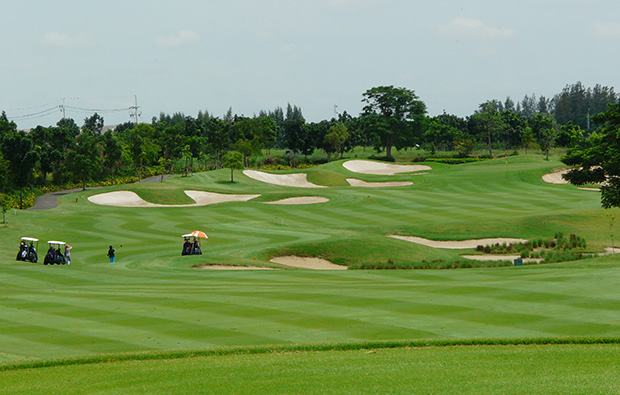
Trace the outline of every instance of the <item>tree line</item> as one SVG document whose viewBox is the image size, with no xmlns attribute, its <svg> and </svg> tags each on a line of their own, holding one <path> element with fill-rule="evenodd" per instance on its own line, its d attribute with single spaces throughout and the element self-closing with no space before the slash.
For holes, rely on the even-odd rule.
<svg viewBox="0 0 620 395">
<path fill-rule="evenodd" d="M 162 113 L 147 123 L 125 123 L 104 131 L 104 119 L 96 113 L 85 119 L 81 127 L 73 119 L 63 118 L 54 126 L 38 126 L 28 132 L 17 129 L 17 125 L 9 120 L 4 111 L 0 117 L 0 194 L 15 194 L 33 186 L 63 185 L 79 182 L 84 188 L 88 180 L 109 180 L 130 175 L 141 179 L 146 169 L 172 173 L 175 165 L 187 173 L 192 172 L 197 162 L 204 168 L 215 169 L 232 166 L 227 152 L 238 152 L 242 167 L 251 166 L 254 158 L 264 151 L 269 155 L 272 149 L 283 149 L 298 158 L 307 157 L 317 150 L 324 151 L 328 161 L 340 157 L 355 146 L 370 147 L 390 158 L 395 150 L 423 147 L 430 151 L 452 151 L 463 157 L 470 155 L 476 148 L 484 148 L 493 157 L 494 150 L 541 149 L 548 154 L 550 147 L 575 147 L 600 127 L 595 116 L 605 111 L 608 105 L 618 103 L 618 96 L 612 88 L 597 85 L 593 88 L 586 88 L 579 82 L 565 88 L 551 99 L 527 95 L 516 104 L 511 98 L 485 101 L 471 116 L 461 117 L 446 113 L 429 118 L 425 104 L 412 90 L 391 86 L 373 87 L 362 94 L 363 110 L 356 116 L 344 112 L 331 119 L 307 123 L 300 108 L 294 105 L 258 113 L 250 117 L 234 114 L 230 108 L 221 118 L 202 111 L 194 117 L 178 113 L 171 115 Z"/>
</svg>

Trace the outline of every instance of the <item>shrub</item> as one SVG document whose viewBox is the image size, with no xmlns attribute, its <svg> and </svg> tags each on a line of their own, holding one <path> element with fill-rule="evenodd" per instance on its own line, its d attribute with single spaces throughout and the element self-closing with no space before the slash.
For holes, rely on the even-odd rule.
<svg viewBox="0 0 620 395">
<path fill-rule="evenodd" d="M 394 157 L 392 156 L 378 156 L 373 155 L 369 156 L 369 159 L 381 161 L 390 162 L 394 162 L 396 161 Z"/>
</svg>

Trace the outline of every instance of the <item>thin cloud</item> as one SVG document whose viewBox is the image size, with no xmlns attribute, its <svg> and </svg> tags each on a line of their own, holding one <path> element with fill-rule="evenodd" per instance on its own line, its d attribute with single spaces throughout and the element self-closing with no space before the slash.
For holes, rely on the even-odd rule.
<svg viewBox="0 0 620 395">
<path fill-rule="evenodd" d="M 341 11 L 346 11 L 350 12 L 354 10 L 368 10 L 380 4 L 381 2 L 374 0 L 331 0 L 329 3 L 329 7 L 334 10 Z"/>
<path fill-rule="evenodd" d="M 273 41 L 275 37 L 274 33 L 265 31 L 260 31 L 254 35 L 254 39 L 255 41 L 264 43 Z"/>
<path fill-rule="evenodd" d="M 53 47 L 66 48 L 79 48 L 88 46 L 92 44 L 92 42 L 89 38 L 82 34 L 72 36 L 70 35 L 57 32 L 49 32 L 43 36 L 42 41 L 46 44 Z"/>
<path fill-rule="evenodd" d="M 596 22 L 594 25 L 595 30 L 598 35 L 607 38 L 616 39 L 620 39 L 620 23 L 610 23 Z"/>
<path fill-rule="evenodd" d="M 440 25 L 440 31 L 445 35 L 451 38 L 461 38 L 493 40 L 496 39 L 511 39 L 517 36 L 517 32 L 515 30 L 506 28 L 502 29 L 485 25 L 483 22 L 477 19 L 461 18 L 456 18 L 446 24 Z"/>
<path fill-rule="evenodd" d="M 157 37 L 157 43 L 162 46 L 167 47 L 178 47 L 187 46 L 192 44 L 198 41 L 200 37 L 197 33 L 187 30 L 182 30 L 177 34 L 172 36 L 164 37 Z"/>
</svg>

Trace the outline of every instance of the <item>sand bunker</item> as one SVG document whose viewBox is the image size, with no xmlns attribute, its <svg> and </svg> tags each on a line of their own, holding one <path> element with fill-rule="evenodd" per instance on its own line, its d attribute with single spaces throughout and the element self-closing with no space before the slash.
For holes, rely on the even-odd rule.
<svg viewBox="0 0 620 395">
<path fill-rule="evenodd" d="M 338 265 L 334 264 L 326 260 L 319 258 L 306 257 L 290 256 L 282 256 L 278 257 L 274 257 L 270 262 L 278 263 L 286 266 L 290 266 L 299 268 L 317 270 L 347 270 L 348 266 Z"/>
<path fill-rule="evenodd" d="M 558 171 L 552 173 L 546 174 L 542 176 L 543 181 L 554 184 L 568 184 L 569 182 L 562 177 L 566 173 L 571 169 L 565 169 Z M 600 188 L 590 187 L 578 187 L 579 190 L 594 191 L 600 191 Z"/>
<path fill-rule="evenodd" d="M 351 186 L 356 187 L 369 187 L 373 188 L 384 187 L 395 187 L 413 185 L 413 182 L 406 181 L 402 182 L 366 182 L 362 180 L 351 178 L 347 178 L 346 180 Z"/>
<path fill-rule="evenodd" d="M 148 202 L 139 197 L 135 192 L 127 191 L 119 191 L 111 192 L 95 195 L 88 197 L 89 201 L 96 204 L 103 205 L 121 207 L 189 207 L 204 206 L 212 204 L 235 201 L 246 201 L 257 197 L 261 195 L 241 195 L 221 194 L 209 192 L 188 190 L 184 192 L 197 203 L 180 205 L 173 205 L 157 204 Z"/>
<path fill-rule="evenodd" d="M 431 167 L 424 165 L 399 165 L 361 160 L 351 160 L 342 164 L 347 170 L 358 173 L 380 175 L 393 175 L 399 173 L 405 173 L 418 171 L 431 170 Z"/>
<path fill-rule="evenodd" d="M 253 266 L 249 266 L 215 265 L 211 265 L 208 264 L 195 266 L 192 268 L 203 270 L 275 270 L 277 269 L 266 267 Z"/>
<path fill-rule="evenodd" d="M 458 241 L 440 241 L 425 239 L 420 237 L 393 235 L 388 235 L 388 237 L 407 241 L 423 245 L 434 248 L 455 249 L 462 249 L 475 248 L 479 245 L 487 246 L 485 245 L 505 244 L 524 243 L 529 241 L 525 239 L 509 238 L 494 238 L 478 239 Z"/>
<path fill-rule="evenodd" d="M 191 198 L 196 201 L 196 206 L 202 206 L 206 205 L 226 202 L 239 201 L 247 201 L 260 196 L 260 194 L 222 194 L 210 192 L 188 190 L 184 192 Z"/>
<path fill-rule="evenodd" d="M 273 174 L 252 170 L 244 170 L 243 174 L 255 180 L 271 184 L 285 186 L 308 188 L 325 188 L 325 186 L 316 185 L 307 181 L 307 176 L 305 173 L 285 174 Z"/>
<path fill-rule="evenodd" d="M 619 254 L 620 252 L 620 247 L 606 247 L 605 249 L 605 253 L 599 255 L 604 255 Z"/>
<path fill-rule="evenodd" d="M 554 184 L 568 184 L 568 181 L 563 178 L 562 176 L 567 173 L 570 169 L 563 169 L 565 170 L 557 171 L 552 173 L 546 174 L 542 176 L 543 181 Z"/>
<path fill-rule="evenodd" d="M 294 205 L 315 204 L 329 202 L 329 199 L 324 197 L 310 196 L 305 197 L 293 197 L 270 202 L 265 202 L 265 204 L 286 205 Z"/>
</svg>

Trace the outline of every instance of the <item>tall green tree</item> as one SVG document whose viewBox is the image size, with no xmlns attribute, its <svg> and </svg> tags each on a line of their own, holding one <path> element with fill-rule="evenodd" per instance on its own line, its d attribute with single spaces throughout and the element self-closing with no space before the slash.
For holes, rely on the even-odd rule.
<svg viewBox="0 0 620 395">
<path fill-rule="evenodd" d="M 4 134 L 1 146 L 1 153 L 8 162 L 8 169 L 12 185 L 15 185 L 20 190 L 20 209 L 23 208 L 23 189 L 30 185 L 38 157 L 32 138 L 23 131 L 12 130 Z"/>
<path fill-rule="evenodd" d="M 459 130 L 451 125 L 442 123 L 438 117 L 429 120 L 427 127 L 423 135 L 424 142 L 432 144 L 439 149 L 444 151 L 454 149 L 454 141 L 461 141 L 463 133 Z"/>
<path fill-rule="evenodd" d="M 155 130 L 150 124 L 138 124 L 133 128 L 125 132 L 123 138 L 127 146 L 129 155 L 134 166 L 135 173 L 137 174 L 140 182 L 142 178 L 142 173 L 144 166 L 157 163 L 158 155 L 160 148 L 156 143 L 154 139 Z"/>
<path fill-rule="evenodd" d="M 104 133 L 102 141 L 103 149 L 103 165 L 109 172 L 113 184 L 116 171 L 120 166 L 122 162 L 123 154 L 122 144 L 113 131 L 109 130 Z"/>
<path fill-rule="evenodd" d="M 91 117 L 85 118 L 84 123 L 82 129 L 87 129 L 91 131 L 95 136 L 101 136 L 104 125 L 104 119 L 100 115 L 95 112 Z"/>
<path fill-rule="evenodd" d="M 305 155 L 310 155 L 314 150 L 315 146 L 313 138 L 308 132 L 309 131 L 305 126 L 305 120 L 293 118 L 285 120 L 282 128 L 284 137 L 284 146 L 294 152 L 299 152 Z"/>
<path fill-rule="evenodd" d="M 392 146 L 406 146 L 412 143 L 415 137 L 421 134 L 425 122 L 426 106 L 418 97 L 413 90 L 391 86 L 379 86 L 367 90 L 363 95 L 362 102 L 366 103 L 362 114 L 365 118 L 365 124 L 376 135 L 385 149 L 387 156 L 392 156 Z"/>
<path fill-rule="evenodd" d="M 573 124 L 571 120 L 566 124 L 561 126 L 559 131 L 556 137 L 556 144 L 561 147 L 570 147 L 575 146 L 580 143 L 584 135 L 583 131 L 580 127 Z"/>
<path fill-rule="evenodd" d="M 76 139 L 76 143 L 73 149 L 67 154 L 67 163 L 68 167 L 76 177 L 81 180 L 83 190 L 86 190 L 86 181 L 98 172 L 100 169 L 101 152 L 96 138 L 93 132 L 86 128 Z"/>
<path fill-rule="evenodd" d="M 0 153 L 0 193 L 4 193 L 6 187 L 9 183 L 9 164 L 8 160 L 5 159 L 1 152 Z"/>
<path fill-rule="evenodd" d="M 483 135 L 486 137 L 488 147 L 489 155 L 493 156 L 492 145 L 492 136 L 504 133 L 507 127 L 501 114 L 498 110 L 498 101 L 493 100 L 480 104 L 479 109 L 471 118 L 475 128 Z"/>
<path fill-rule="evenodd" d="M 39 159 L 38 165 L 40 172 L 43 186 L 47 186 L 47 175 L 52 172 L 54 168 L 53 166 L 56 156 L 55 150 L 50 143 L 50 128 L 38 126 L 30 131 L 30 135 L 32 136 Z"/>
<path fill-rule="evenodd" d="M 235 182 L 234 181 L 234 170 L 242 170 L 244 167 L 243 160 L 243 156 L 240 152 L 234 151 L 229 151 L 222 157 L 223 167 L 231 169 L 231 183 Z"/>
<path fill-rule="evenodd" d="M 522 141 L 522 146 L 525 150 L 526 155 L 527 153 L 528 148 L 529 148 L 533 149 L 538 147 L 539 148 L 538 144 L 536 143 L 536 139 L 533 132 L 531 127 L 527 126 L 524 130 Z"/>
<path fill-rule="evenodd" d="M 620 207 L 620 104 L 610 104 L 607 111 L 594 117 L 595 122 L 603 126 L 599 132 L 594 132 L 578 146 L 568 150 L 567 154 L 562 160 L 565 164 L 575 167 L 563 177 L 574 185 L 581 185 L 589 183 L 601 183 L 601 196 L 602 206 L 606 208 Z"/>
<path fill-rule="evenodd" d="M 555 140 L 559 127 L 553 115 L 538 113 L 528 120 L 535 137 L 540 147 L 546 155 L 548 161 L 549 151 Z"/>
<path fill-rule="evenodd" d="M 51 154 L 53 171 L 53 180 L 58 184 L 65 181 L 65 175 L 62 171 L 63 166 L 65 165 L 66 155 L 75 143 L 75 138 L 80 134 L 80 129 L 72 118 L 63 118 L 57 123 L 56 127 L 49 128 L 48 140 L 52 148 Z"/>
<path fill-rule="evenodd" d="M 214 158 L 214 166 L 217 170 L 222 167 L 221 159 L 223 154 L 229 147 L 231 142 L 230 139 L 230 127 L 224 121 L 214 118 L 212 118 L 206 125 L 206 130 L 207 152 Z"/>
<path fill-rule="evenodd" d="M 254 136 L 251 140 L 249 139 L 240 139 L 235 142 L 232 146 L 238 152 L 242 153 L 244 166 L 247 167 L 248 165 L 249 158 L 261 152 L 261 145 L 260 140 L 258 136 Z"/>
<path fill-rule="evenodd" d="M 324 138 L 325 142 L 326 149 L 328 153 L 328 161 L 332 160 L 331 159 L 331 153 L 334 152 L 342 156 L 345 146 L 346 142 L 350 135 L 346 126 L 342 123 L 338 123 L 332 126 L 331 126 Z"/>
</svg>

